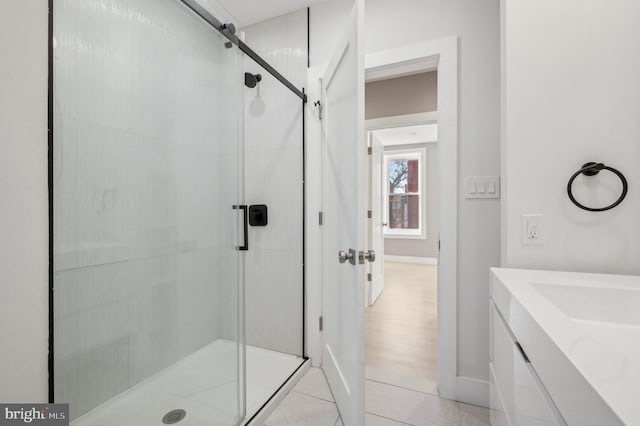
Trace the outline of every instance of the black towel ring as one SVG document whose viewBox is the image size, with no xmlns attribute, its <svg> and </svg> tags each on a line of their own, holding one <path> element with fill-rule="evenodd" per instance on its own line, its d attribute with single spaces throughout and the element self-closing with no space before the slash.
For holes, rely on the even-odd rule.
<svg viewBox="0 0 640 426">
<path fill-rule="evenodd" d="M 603 212 L 612 209 L 620 204 L 626 197 L 628 190 L 628 183 L 624 175 L 616 169 L 605 165 L 603 163 L 589 162 L 580 167 L 582 168 L 574 173 L 569 180 L 567 187 L 568 196 L 573 203 L 578 207 L 584 210 L 595 212 Z M 595 176 L 602 170 L 607 170 L 613 173 L 619 177 L 623 186 L 621 195 L 615 202 L 608 206 L 600 208 L 593 208 L 585 206 L 577 201 L 573 195 L 572 190 L 572 186 L 575 179 L 581 174 L 588 176 Z"/>
</svg>

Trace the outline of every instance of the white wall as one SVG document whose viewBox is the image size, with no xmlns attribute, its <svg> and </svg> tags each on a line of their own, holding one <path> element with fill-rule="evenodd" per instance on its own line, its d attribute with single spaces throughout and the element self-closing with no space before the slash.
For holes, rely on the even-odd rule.
<svg viewBox="0 0 640 426">
<path fill-rule="evenodd" d="M 640 28 L 636 23 L 640 13 L 640 4 L 637 0 L 564 2 L 523 0 L 502 3 L 503 36 L 504 102 L 503 176 L 505 183 L 503 256 L 506 266 L 577 271 L 638 274 L 640 270 L 640 227 L 638 223 L 640 208 L 640 169 L 637 164 L 640 154 Z M 587 161 L 602 162 L 623 171 L 629 182 L 629 193 L 626 200 L 614 210 L 602 213 L 585 212 L 573 205 L 565 192 L 568 178 Z M 620 193 L 620 182 L 606 171 L 595 177 L 579 179 L 574 186 L 576 195 L 585 205 L 601 206 L 610 203 Z M 545 242 L 543 246 L 522 246 L 521 241 L 521 218 L 522 213 L 539 213 L 544 215 L 543 230 Z"/>
<path fill-rule="evenodd" d="M 302 356 L 302 322 L 303 284 L 302 248 L 303 200 L 303 144 L 302 101 L 250 58 L 245 58 L 245 70 L 252 73 L 261 73 L 263 80 L 255 89 L 245 88 L 245 204 L 268 204 L 268 223 L 267 227 L 249 227 L 249 249 L 246 253 L 246 336 L 248 344 Z M 268 62 L 300 89 L 307 85 L 307 9 L 302 10 L 244 28 L 247 43 Z"/>
<path fill-rule="evenodd" d="M 381 0 L 366 0 L 366 51 L 373 52 L 419 42 L 457 35 L 460 43 L 459 177 L 461 184 L 465 176 L 490 176 L 499 174 L 499 143 L 500 139 L 499 100 L 499 0 L 462 0 L 458 1 L 436 0 L 403 0 L 396 2 Z M 459 241 L 458 280 L 458 376 L 488 381 L 488 268 L 500 264 L 500 211 L 498 200 L 465 200 L 460 189 L 458 235 Z M 344 5 L 334 1 L 313 6 L 311 10 L 311 66 L 323 64 L 340 34 L 337 30 L 327 32 L 326 28 L 338 28 L 345 23 Z"/>
<path fill-rule="evenodd" d="M 339 38 L 343 34 L 346 23 L 354 3 L 354 0 L 329 0 L 310 7 L 310 47 L 309 51 L 310 67 L 321 67 L 327 63 Z"/>
<path fill-rule="evenodd" d="M 0 308 L 0 402 L 47 402 L 48 293 L 47 138 L 47 2 L 41 0 L 3 1 L 0 17 L 0 197 L 2 201 L 0 211 Z"/>
</svg>

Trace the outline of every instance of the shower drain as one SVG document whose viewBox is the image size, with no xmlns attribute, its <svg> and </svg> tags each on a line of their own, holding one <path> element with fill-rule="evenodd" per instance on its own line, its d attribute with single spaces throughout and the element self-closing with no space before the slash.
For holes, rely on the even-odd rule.
<svg viewBox="0 0 640 426">
<path fill-rule="evenodd" d="M 163 416 L 162 420 L 164 424 L 173 424 L 177 423 L 182 420 L 186 417 L 186 411 L 182 409 L 175 409 L 170 411 Z"/>
</svg>

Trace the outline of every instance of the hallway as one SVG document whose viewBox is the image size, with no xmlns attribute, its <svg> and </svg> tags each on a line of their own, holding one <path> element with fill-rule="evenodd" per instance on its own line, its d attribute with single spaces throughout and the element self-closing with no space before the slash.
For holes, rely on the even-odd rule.
<svg viewBox="0 0 640 426">
<path fill-rule="evenodd" d="M 365 310 L 365 365 L 377 369 L 414 376 L 433 381 L 437 381 L 437 267 L 430 265 L 406 264 L 385 262 L 384 269 L 385 288 L 374 305 Z"/>
</svg>

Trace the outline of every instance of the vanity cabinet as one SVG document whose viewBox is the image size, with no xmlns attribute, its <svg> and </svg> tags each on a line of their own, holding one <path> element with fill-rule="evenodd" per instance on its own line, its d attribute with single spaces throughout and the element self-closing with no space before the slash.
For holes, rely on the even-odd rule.
<svg viewBox="0 0 640 426">
<path fill-rule="evenodd" d="M 493 425 L 548 425 L 597 426 L 640 425 L 640 406 L 637 391 L 640 375 L 640 329 L 633 324 L 616 324 L 602 319 L 627 320 L 635 310 L 634 297 L 640 297 L 640 277 L 501 268 L 492 268 L 490 286 L 490 400 L 492 411 L 491 420 Z"/>
<path fill-rule="evenodd" d="M 563 420 L 516 338 L 502 317 L 494 302 L 490 300 L 490 385 L 491 424 L 495 426 L 519 426 L 566 425 Z"/>
</svg>

